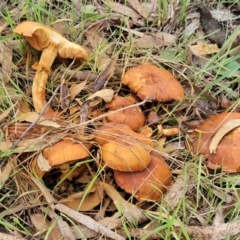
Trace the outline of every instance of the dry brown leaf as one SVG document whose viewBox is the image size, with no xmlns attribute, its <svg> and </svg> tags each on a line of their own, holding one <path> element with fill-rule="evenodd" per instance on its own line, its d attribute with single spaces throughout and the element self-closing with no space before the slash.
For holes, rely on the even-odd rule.
<svg viewBox="0 0 240 240">
<path fill-rule="evenodd" d="M 4 233 L 0 233 L 0 239 L 3 240 L 24 240 L 25 238 L 18 237 Z"/>
<path fill-rule="evenodd" d="M 218 145 L 224 136 L 231 131 L 240 126 L 240 119 L 232 119 L 234 120 L 230 120 L 221 126 L 221 127 L 217 132 L 214 137 L 213 137 L 209 147 L 210 153 L 216 153 L 216 148 L 217 150 Z"/>
<path fill-rule="evenodd" d="M 38 166 L 41 171 L 46 172 L 50 171 L 52 167 L 50 165 L 48 161 L 43 155 L 41 152 L 38 156 L 36 161 Z"/>
<path fill-rule="evenodd" d="M 138 39 L 135 40 L 134 43 L 135 46 L 141 48 L 157 47 L 169 46 L 175 43 L 177 38 L 177 37 L 171 34 L 162 32 L 162 33 L 151 34 L 147 34 Z"/>
<path fill-rule="evenodd" d="M 47 232 L 51 225 L 51 221 L 50 223 L 43 214 L 37 213 L 35 214 L 29 214 L 29 215 L 31 222 L 34 226 L 38 232 L 43 233 Z M 55 226 L 48 235 L 48 240 L 62 239 L 61 238 L 61 234 L 57 226 Z"/>
<path fill-rule="evenodd" d="M 102 99 L 106 102 L 110 102 L 112 99 L 114 95 L 114 90 L 112 89 L 104 89 L 100 90 L 96 92 L 89 97 L 88 96 L 87 100 L 91 100 L 96 97 L 100 97 Z"/>
<path fill-rule="evenodd" d="M 0 121 L 2 121 L 4 119 L 9 116 L 10 112 L 13 110 L 17 103 L 13 104 L 15 105 L 11 105 L 11 107 L 10 107 L 2 113 L 0 115 Z"/>
<path fill-rule="evenodd" d="M 70 196 L 64 199 L 60 200 L 60 202 L 69 207 L 72 209 L 79 211 L 89 211 L 93 209 L 95 207 L 100 204 L 104 195 L 102 186 L 97 186 L 96 184 L 89 190 L 86 187 L 85 191 L 89 191 L 86 196 L 83 195 L 85 195 L 84 192 L 80 194 L 78 193 L 71 194 Z M 93 188 L 93 192 L 92 190 Z"/>
<path fill-rule="evenodd" d="M 60 125 L 55 122 L 51 120 L 48 120 L 43 117 L 41 117 L 38 124 L 43 126 L 47 126 L 56 128 L 60 128 Z M 25 121 L 33 123 L 34 122 L 38 120 L 39 114 L 35 112 L 31 112 L 25 117 Z"/>
<path fill-rule="evenodd" d="M 216 45 L 218 44 L 196 44 L 198 45 L 193 45 L 189 46 L 190 49 L 193 54 L 197 56 L 201 56 L 203 55 L 217 53 L 219 50 L 218 46 Z"/>
<path fill-rule="evenodd" d="M 2 169 L 0 169 L 0 188 L 1 190 L 6 180 L 8 180 L 10 175 L 13 168 L 13 160 L 11 160 L 7 162 L 6 166 Z"/>
<path fill-rule="evenodd" d="M 84 81 L 78 84 L 74 84 L 70 87 L 69 92 L 71 102 L 83 89 L 84 89 L 87 82 L 87 80 Z"/>
<path fill-rule="evenodd" d="M 58 216 L 54 211 L 48 210 L 49 212 L 50 217 L 55 219 L 56 220 L 57 218 L 57 223 L 62 235 L 63 239 L 74 240 L 76 240 L 69 226 L 66 221 L 63 220 L 62 217 Z M 51 194 L 48 188 L 45 187 L 41 181 L 33 177 L 32 178 L 31 178 L 35 184 L 36 184 L 44 196 L 50 207 L 54 210 L 55 210 L 55 206 L 54 204 L 55 200 L 53 196 Z"/>
<path fill-rule="evenodd" d="M 102 185 L 106 194 L 112 199 L 114 203 L 117 207 L 122 213 L 125 218 L 130 222 L 135 223 L 140 223 L 146 219 L 146 217 L 143 213 L 142 210 L 135 205 L 127 201 L 123 198 L 121 196 L 117 190 L 112 186 L 108 184 L 101 182 L 100 185 Z"/>
<path fill-rule="evenodd" d="M 195 19 L 185 28 L 184 32 L 184 36 L 188 37 L 192 35 L 199 27 L 200 26 L 199 19 Z"/>
<path fill-rule="evenodd" d="M 64 82 L 66 80 L 62 79 L 61 78 L 60 93 L 60 97 L 61 109 L 63 110 L 69 107 L 70 101 L 70 95 L 68 87 Z"/>
<path fill-rule="evenodd" d="M 133 23 L 137 25 L 142 24 L 142 21 L 139 20 L 142 18 L 137 12 L 125 5 L 115 2 L 111 0 L 104 0 L 105 4 L 110 8 L 111 8 L 111 10 L 124 15 L 131 18 L 133 21 Z"/>
<path fill-rule="evenodd" d="M 109 79 L 113 76 L 115 69 L 115 65 L 118 59 L 118 55 L 115 55 L 111 60 L 104 70 L 103 70 L 97 78 L 95 82 L 94 89 L 93 88 L 93 93 L 97 92 L 98 90 L 102 89 L 102 87 L 107 83 L 105 82 L 110 80 Z"/>
<path fill-rule="evenodd" d="M 12 50 L 13 50 L 11 45 L 6 43 L 0 42 L 0 58 L 1 66 L 2 78 L 4 82 L 8 82 L 10 80 L 12 72 Z"/>
</svg>

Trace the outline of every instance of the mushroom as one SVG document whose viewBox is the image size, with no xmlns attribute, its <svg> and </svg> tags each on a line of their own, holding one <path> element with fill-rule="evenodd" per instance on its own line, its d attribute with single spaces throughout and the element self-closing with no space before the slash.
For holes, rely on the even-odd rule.
<svg viewBox="0 0 240 240">
<path fill-rule="evenodd" d="M 133 131 L 137 131 L 142 127 L 144 126 L 146 118 L 140 109 L 140 108 L 134 106 L 130 106 L 134 103 L 130 101 L 130 100 L 123 97 L 117 96 L 115 96 L 110 103 L 109 103 L 105 106 L 110 109 L 109 113 L 111 113 L 107 116 L 107 120 L 110 122 L 117 122 L 125 124 L 129 126 Z M 114 111 L 128 106 L 130 107 L 126 109 L 121 111 Z"/>
<path fill-rule="evenodd" d="M 37 50 L 42 51 L 42 54 L 39 62 L 33 65 L 33 67 L 36 71 L 32 87 L 32 94 L 34 107 L 36 112 L 38 113 L 42 111 L 46 103 L 45 96 L 45 91 L 48 77 L 51 72 L 51 67 L 57 55 L 62 58 L 67 58 L 87 60 L 88 54 L 84 48 L 76 44 L 69 41 L 65 38 L 59 33 L 53 29 L 49 27 L 36 22 L 26 21 L 19 24 L 14 30 L 14 32 L 21 35 L 29 42 L 31 46 Z M 54 111 L 49 107 L 45 112 L 50 114 Z"/>
<path fill-rule="evenodd" d="M 99 128 L 94 134 L 95 136 L 94 140 L 101 146 L 102 154 L 103 161 L 111 168 L 115 170 L 126 171 L 139 171 L 145 168 L 149 164 L 150 160 L 150 152 L 152 149 L 153 144 L 150 138 L 145 135 L 134 132 L 129 126 L 119 123 L 108 123 Z"/>
<path fill-rule="evenodd" d="M 53 168 L 59 167 L 62 171 L 64 176 L 67 171 L 65 170 L 69 168 L 69 164 L 81 159 L 81 160 L 86 158 L 90 155 L 89 151 L 92 145 L 88 143 L 83 143 L 75 140 L 69 136 L 68 138 L 63 139 L 49 147 L 45 148 L 39 156 L 32 161 L 31 166 L 32 170 L 40 177 L 44 176 L 44 174 L 48 172 Z M 76 177 L 76 173 L 80 174 L 80 170 L 85 169 L 81 166 L 75 169 L 75 170 L 68 178 Z"/>
<path fill-rule="evenodd" d="M 210 145 L 214 136 L 224 124 L 230 120 L 240 119 L 240 113 L 234 112 L 229 113 L 222 113 L 218 115 L 211 117 L 203 122 L 191 133 L 189 135 L 186 143 L 188 148 L 195 154 L 202 154 L 206 156 L 207 166 L 211 169 L 217 169 L 222 168 L 223 171 L 230 172 L 240 172 L 240 161 L 239 157 L 240 153 L 240 132 L 238 128 L 227 134 L 221 140 L 218 145 L 215 153 L 210 153 Z"/>
<path fill-rule="evenodd" d="M 182 100 L 184 97 L 184 91 L 182 87 L 176 78 L 168 71 L 164 69 L 158 67 L 152 64 L 143 64 L 132 68 L 127 71 L 124 75 L 122 79 L 122 83 L 128 86 L 131 90 L 137 94 L 137 96 L 143 100 L 147 99 L 152 100 L 156 100 L 160 102 L 164 102 L 172 100 Z"/>
<path fill-rule="evenodd" d="M 89 149 L 90 149 L 92 145 L 88 143 L 83 143 L 79 142 L 69 139 L 63 139 L 51 146 L 44 149 L 43 152 L 43 156 L 48 162 L 51 167 L 54 167 L 63 164 L 75 161 L 81 159 L 83 159 L 89 156 Z"/>
<path fill-rule="evenodd" d="M 152 151 L 150 155 L 151 156 L 151 160 L 148 166 L 144 170 L 135 172 L 128 172 L 114 171 L 115 180 L 118 186 L 123 189 L 128 193 L 132 194 L 138 200 L 151 200 L 156 201 L 160 200 L 163 194 L 171 184 L 171 172 L 169 167 L 164 158 L 156 151 Z"/>
</svg>

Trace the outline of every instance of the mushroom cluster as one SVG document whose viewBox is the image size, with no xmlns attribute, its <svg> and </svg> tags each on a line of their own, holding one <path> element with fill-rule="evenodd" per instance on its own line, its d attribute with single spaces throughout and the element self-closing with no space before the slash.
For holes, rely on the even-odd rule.
<svg viewBox="0 0 240 240">
<path fill-rule="evenodd" d="M 216 152 L 212 152 L 210 148 L 212 142 L 214 137 L 217 133 L 227 122 L 232 121 L 234 126 L 234 120 L 240 119 L 240 113 L 236 112 L 232 112 L 230 113 L 223 113 L 213 116 L 206 120 L 196 127 L 192 133 L 190 133 L 186 144 L 193 154 L 203 154 L 205 157 L 207 165 L 210 169 L 221 169 L 227 172 L 240 172 L 240 161 L 239 157 L 240 153 L 240 132 L 238 127 L 228 133 L 222 138 L 221 138 L 216 149 Z"/>
<path fill-rule="evenodd" d="M 170 169 L 164 158 L 159 154 L 151 150 L 153 146 L 152 140 L 143 134 L 134 132 L 130 127 L 124 124 L 111 122 L 113 123 L 108 123 L 99 128 L 95 133 L 95 140 L 101 147 L 103 161 L 105 162 L 107 166 L 114 170 L 114 175 L 117 185 L 129 193 L 133 194 L 136 199 L 141 200 L 160 200 L 163 192 L 165 192 L 171 181 L 171 174 Z"/>
<path fill-rule="evenodd" d="M 171 183 L 171 171 L 165 159 L 159 154 L 153 150 L 153 142 L 151 139 L 152 129 L 145 127 L 146 117 L 139 107 L 133 106 L 137 99 L 164 102 L 174 100 L 182 100 L 184 97 L 184 90 L 178 81 L 171 73 L 152 64 L 144 64 L 139 66 L 129 69 L 122 78 L 122 83 L 128 86 L 135 95 L 135 98 L 116 96 L 105 106 L 108 110 L 107 123 L 95 130 L 94 137 L 95 142 L 100 146 L 103 160 L 107 166 L 113 170 L 116 183 L 127 192 L 134 195 L 136 199 L 159 200 L 168 187 Z M 51 107 L 46 107 L 45 92 L 48 78 L 51 72 L 51 67 L 56 57 L 77 59 L 84 60 L 88 60 L 88 54 L 84 48 L 76 44 L 70 42 L 53 29 L 44 25 L 34 22 L 27 21 L 18 25 L 14 30 L 14 32 L 21 35 L 29 42 L 31 46 L 37 50 L 42 51 L 42 55 L 38 63 L 33 66 L 36 72 L 33 82 L 32 93 L 34 107 L 36 112 L 40 114 L 45 108 L 44 117 L 56 117 L 59 113 L 54 111 Z M 80 142 L 73 136 L 67 136 L 66 138 L 59 141 L 51 146 L 44 149 L 41 155 L 37 158 L 32 166 L 41 175 L 59 165 L 62 171 L 70 163 L 88 157 L 91 144 L 87 144 Z"/>
<path fill-rule="evenodd" d="M 149 135 L 148 131 L 143 128 L 147 119 L 139 107 L 134 106 L 136 98 L 115 96 L 111 102 L 105 106 L 109 109 L 107 118 L 108 123 L 96 130 L 94 140 L 101 146 L 102 158 L 107 166 L 113 169 L 115 180 L 118 186 L 134 196 L 137 200 L 160 200 L 163 194 L 171 183 L 171 171 L 165 159 L 158 153 L 153 150 L 153 143 Z M 174 100 L 182 100 L 184 97 L 184 90 L 178 81 L 171 73 L 152 64 L 145 64 L 129 69 L 122 78 L 122 83 L 128 86 L 140 99 L 152 101 L 153 100 L 164 102 Z M 139 133 L 136 132 L 142 129 L 144 130 Z"/>
</svg>

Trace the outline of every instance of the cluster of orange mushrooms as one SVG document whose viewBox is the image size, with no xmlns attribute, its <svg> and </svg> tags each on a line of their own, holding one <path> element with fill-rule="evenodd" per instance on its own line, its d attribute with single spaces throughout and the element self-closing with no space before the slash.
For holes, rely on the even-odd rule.
<svg viewBox="0 0 240 240">
<path fill-rule="evenodd" d="M 152 64 L 148 63 L 130 69 L 126 72 L 121 81 L 124 85 L 128 86 L 138 98 L 116 96 L 105 106 L 108 109 L 107 122 L 99 128 L 95 130 L 94 139 L 100 150 L 102 158 L 107 167 L 113 169 L 115 180 L 118 186 L 134 196 L 137 200 L 160 200 L 162 195 L 171 184 L 171 171 L 166 161 L 158 152 L 153 149 L 153 142 L 148 131 L 144 131 L 146 118 L 140 108 L 132 105 L 137 101 L 136 99 L 164 102 L 175 100 L 182 100 L 184 97 L 184 90 L 176 78 L 169 72 Z M 32 67 L 37 71 L 33 81 L 32 94 L 35 111 L 39 113 L 43 110 L 46 103 L 45 96 L 45 91 L 48 78 L 51 72 L 51 66 L 56 56 L 63 58 L 68 58 L 88 60 L 88 54 L 84 48 L 76 44 L 70 42 L 53 29 L 38 23 L 32 22 L 23 22 L 17 26 L 14 32 L 23 36 L 30 44 L 34 48 L 43 52 L 39 62 Z M 190 134 L 191 141 L 186 145 L 191 149 L 193 154 L 203 154 L 208 156 L 208 160 L 207 165 L 211 168 L 222 168 L 227 171 L 234 172 L 239 170 L 240 164 L 236 156 L 238 156 L 238 143 L 239 131 L 236 130 L 227 135 L 220 143 L 216 153 L 210 153 L 209 146 L 211 140 L 218 129 L 222 124 L 230 119 L 240 119 L 240 113 L 225 113 L 213 117 L 205 121 Z M 68 163 L 72 163 L 79 160 L 88 158 L 90 154 L 89 151 L 92 146 L 90 143 L 85 144 L 73 136 L 69 136 L 43 150 L 41 158 L 35 159 L 34 169 L 41 177 L 46 172 L 57 166 Z M 44 113 L 48 117 L 53 117 L 57 114 L 49 106 Z M 45 161 L 43 165 L 47 165 L 45 171 L 38 168 L 39 161 Z M 230 150 L 228 143 L 232 144 Z M 223 150 L 228 147 L 228 152 Z M 72 179 L 75 175 L 69 176 Z"/>
</svg>

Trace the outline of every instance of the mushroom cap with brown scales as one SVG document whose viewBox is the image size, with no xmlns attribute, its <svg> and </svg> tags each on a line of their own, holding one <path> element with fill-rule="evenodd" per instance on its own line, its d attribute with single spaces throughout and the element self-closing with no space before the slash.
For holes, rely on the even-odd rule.
<svg viewBox="0 0 240 240">
<path fill-rule="evenodd" d="M 163 194 L 171 184 L 171 178 L 172 178 L 170 169 L 167 163 L 163 157 L 156 151 L 152 151 L 150 155 L 151 159 L 149 165 L 141 171 L 132 172 L 128 172 L 114 171 L 114 175 L 117 185 L 128 193 L 133 194 L 134 197 L 139 200 L 146 200 L 159 201 L 162 197 Z"/>
<path fill-rule="evenodd" d="M 124 75 L 122 79 L 122 83 L 128 86 L 131 90 L 137 94 L 137 96 L 143 100 L 147 99 L 152 100 L 156 100 L 160 102 L 165 102 L 173 100 L 182 100 L 184 97 L 184 91 L 181 85 L 177 79 L 168 71 L 164 69 L 158 67 L 152 64 L 144 64 L 136 67 L 130 68 Z"/>
</svg>

